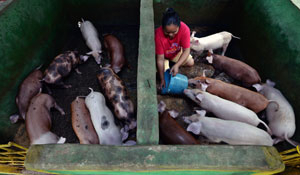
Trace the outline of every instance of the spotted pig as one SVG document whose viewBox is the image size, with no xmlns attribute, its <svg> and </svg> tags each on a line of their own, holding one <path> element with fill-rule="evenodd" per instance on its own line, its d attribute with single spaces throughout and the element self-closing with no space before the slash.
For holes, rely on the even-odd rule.
<svg viewBox="0 0 300 175">
<path fill-rule="evenodd" d="M 62 137 L 59 137 L 50 131 L 52 123 L 51 119 L 50 110 L 50 109 L 54 107 L 55 108 L 62 114 L 60 115 L 65 115 L 65 113 L 62 108 L 58 106 L 54 99 L 50 95 L 41 93 L 40 93 L 31 99 L 30 104 L 27 111 L 26 116 L 25 123 L 26 121 L 26 129 L 30 142 L 31 146 L 33 144 L 43 144 L 60 143 L 64 143 L 66 139 Z"/>
<path fill-rule="evenodd" d="M 106 95 L 108 99 L 111 103 L 114 108 L 114 112 L 115 116 L 125 124 L 129 130 L 134 129 L 136 126 L 136 119 L 134 116 L 134 106 L 128 95 L 127 90 L 122 80 L 116 75 L 112 69 L 107 67 L 100 68 L 100 72 L 97 76 L 100 85 L 103 89 L 104 94 Z"/>
<path fill-rule="evenodd" d="M 69 85 L 65 85 L 62 80 L 62 78 L 68 76 L 72 69 L 76 69 L 75 70 L 78 74 L 82 73 L 76 68 L 78 64 L 80 64 L 84 62 L 88 59 L 88 56 L 79 56 L 78 52 L 76 51 L 67 51 L 62 54 L 56 56 L 49 66 L 45 71 L 43 80 L 47 83 L 50 84 L 54 84 L 62 86 L 65 88 L 69 88 L 73 86 Z"/>
</svg>

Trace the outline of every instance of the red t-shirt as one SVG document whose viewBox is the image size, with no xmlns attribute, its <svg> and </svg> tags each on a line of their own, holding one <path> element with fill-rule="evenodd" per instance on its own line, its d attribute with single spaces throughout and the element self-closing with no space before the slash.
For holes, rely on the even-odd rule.
<svg viewBox="0 0 300 175">
<path fill-rule="evenodd" d="M 155 30 L 155 42 L 156 54 L 160 55 L 164 54 L 164 57 L 171 60 L 176 56 L 181 49 L 181 47 L 185 49 L 186 48 L 190 48 L 190 30 L 188 26 L 185 23 L 181 22 L 180 25 L 178 33 L 175 36 L 172 40 L 165 36 L 163 30 L 162 26 L 161 26 Z"/>
</svg>

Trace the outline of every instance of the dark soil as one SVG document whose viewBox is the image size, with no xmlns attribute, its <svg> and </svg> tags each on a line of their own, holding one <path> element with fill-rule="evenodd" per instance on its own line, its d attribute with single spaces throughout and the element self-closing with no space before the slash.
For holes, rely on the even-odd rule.
<svg viewBox="0 0 300 175">
<path fill-rule="evenodd" d="M 78 67 L 82 74 L 78 74 L 74 71 L 71 72 L 69 76 L 64 79 L 64 83 L 72 86 L 71 88 L 67 89 L 55 87 L 51 87 L 52 95 L 60 107 L 61 106 L 67 115 L 63 116 L 57 111 L 55 109 L 51 110 L 52 118 L 52 126 L 51 131 L 58 135 L 66 138 L 66 143 L 80 143 L 72 127 L 70 103 L 78 96 L 85 96 L 90 93 L 89 86 L 95 91 L 102 91 L 101 87 L 100 87 L 96 76 L 100 67 L 96 63 L 93 57 L 91 55 L 87 61 Z M 124 82 L 128 90 L 129 95 L 134 104 L 136 110 L 136 86 L 137 68 L 138 46 L 138 35 L 139 30 L 138 26 L 99 26 L 94 24 L 98 31 L 100 40 L 103 41 L 102 35 L 108 33 L 115 35 L 122 43 L 125 49 L 125 56 L 130 66 L 130 70 L 126 65 L 118 75 Z M 86 45 L 79 29 L 70 27 L 69 38 L 61 52 L 69 50 L 78 50 L 80 54 L 84 55 L 86 53 L 90 51 Z M 105 50 L 104 51 L 103 58 L 101 63 L 102 67 L 109 63 L 109 59 Z M 108 101 L 106 101 L 107 105 L 112 109 Z M 104 48 L 103 43 L 101 48 Z"/>
</svg>

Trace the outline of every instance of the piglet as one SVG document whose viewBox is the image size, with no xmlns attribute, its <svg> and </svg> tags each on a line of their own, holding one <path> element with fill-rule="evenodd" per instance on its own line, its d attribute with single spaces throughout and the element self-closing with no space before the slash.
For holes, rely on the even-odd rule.
<svg viewBox="0 0 300 175">
<path fill-rule="evenodd" d="M 194 31 L 193 31 L 190 37 L 190 48 L 198 52 L 198 54 L 201 54 L 204 50 L 208 50 L 212 53 L 214 49 L 223 48 L 222 55 L 224 55 L 230 42 L 232 38 L 233 37 L 239 39 L 241 38 L 233 36 L 231 33 L 225 31 L 221 32 L 215 34 L 200 38 L 198 38 L 194 36 L 196 32 Z"/>
<path fill-rule="evenodd" d="M 85 104 L 85 100 L 81 98 L 77 97 L 71 104 L 72 124 L 73 129 L 75 132 L 78 138 L 79 138 L 80 144 L 99 144 L 99 141 L 98 136 L 92 123 L 90 114 Z"/>
<path fill-rule="evenodd" d="M 100 54 L 102 53 L 102 48 L 101 43 L 98 37 L 98 33 L 96 29 L 90 21 L 84 21 L 83 18 L 81 23 L 79 20 L 78 25 L 82 33 L 83 37 L 86 41 L 87 46 L 91 49 L 91 52 L 86 53 L 89 55 L 93 55 L 97 64 L 100 64 L 102 58 Z"/>
<path fill-rule="evenodd" d="M 16 123 L 19 119 L 21 119 L 25 120 L 27 110 L 31 99 L 36 95 L 37 95 L 42 87 L 42 85 L 41 81 L 43 77 L 43 73 L 39 70 L 41 68 L 39 67 L 38 67 L 25 78 L 19 87 L 18 93 L 15 99 L 15 101 L 19 111 L 19 116 L 18 114 L 10 116 L 10 119 L 12 123 Z"/>
<path fill-rule="evenodd" d="M 203 109 L 213 113 L 214 114 L 218 117 L 227 120 L 232 120 L 247 123 L 254 126 L 258 126 L 259 123 L 262 123 L 267 129 L 269 134 L 270 133 L 271 135 L 271 131 L 267 125 L 261 120 L 258 117 L 254 112 L 236 103 L 232 102 L 211 94 L 207 92 L 202 91 L 198 89 L 184 89 L 184 94 L 198 104 Z"/>
<path fill-rule="evenodd" d="M 256 92 L 247 89 L 242 87 L 231 84 L 218 80 L 202 76 L 203 77 L 198 77 L 191 79 L 188 80 L 189 86 L 193 88 L 200 89 L 203 91 L 206 91 L 212 94 L 239 104 L 250 109 L 256 113 L 257 113 L 265 109 L 269 103 L 268 99 L 267 99 L 262 95 Z"/>
<path fill-rule="evenodd" d="M 114 119 L 114 117 L 112 113 L 106 105 L 105 99 L 103 95 L 99 92 L 95 92 L 90 88 L 91 92 L 89 94 L 85 99 L 85 103 L 91 115 L 92 122 L 95 129 L 97 133 L 100 143 L 100 144 L 107 145 L 121 145 L 122 143 L 122 138 L 120 130 L 115 124 Z"/>
<path fill-rule="evenodd" d="M 78 74 L 82 73 L 76 68 L 78 64 L 82 64 L 83 62 L 87 61 L 88 57 L 86 56 L 79 56 L 78 52 L 76 51 L 67 51 L 55 57 L 54 59 L 45 71 L 43 81 L 44 81 L 49 84 L 54 84 L 63 86 L 65 88 L 69 88 L 72 86 L 70 85 L 65 85 L 62 80 L 62 78 L 68 76 L 73 68 Z"/>
<path fill-rule="evenodd" d="M 162 100 L 158 106 L 159 110 L 159 130 L 160 130 L 159 134 L 165 144 L 200 144 L 200 142 L 198 141 L 189 133 L 176 122 L 171 115 L 169 110 L 165 109 L 165 108 L 166 105 L 165 105 Z M 164 108 L 164 109 L 160 109 L 163 108 Z"/>
<path fill-rule="evenodd" d="M 114 72 L 111 68 L 104 67 L 102 68 L 101 68 L 98 75 L 97 76 L 99 83 L 102 88 L 104 93 L 109 100 L 113 107 L 115 116 L 125 124 L 129 130 L 136 128 L 136 119 L 134 115 L 134 106 L 128 95 L 127 90 L 123 82 Z"/>
<path fill-rule="evenodd" d="M 110 58 L 110 66 L 114 71 L 117 75 L 118 72 L 120 72 L 126 61 L 124 55 L 124 48 L 122 44 L 119 39 L 115 37 L 116 36 L 110 34 L 106 34 L 105 36 L 104 34 L 104 46 L 107 50 L 108 51 L 108 55 Z"/>
<path fill-rule="evenodd" d="M 261 85 L 259 84 L 254 85 L 258 92 L 265 96 L 267 99 L 275 101 L 279 104 L 277 105 L 273 104 L 268 105 L 266 109 L 266 113 L 267 119 L 269 123 L 270 128 L 272 131 L 273 135 L 277 137 L 274 141 L 274 144 L 284 140 L 288 141 L 288 142 L 296 147 L 296 145 L 300 144 L 290 139 L 294 134 L 296 129 L 295 119 L 295 115 L 292 107 L 285 97 L 283 95 L 278 89 L 274 88 L 275 84 L 269 80 L 268 79 L 266 83 Z"/>
<path fill-rule="evenodd" d="M 50 109 L 53 107 L 57 109 L 61 114 L 61 115 L 65 115 L 65 113 L 62 108 L 57 105 L 55 101 L 51 96 L 47 94 L 40 93 L 31 99 L 30 104 L 27 111 L 25 120 L 27 133 L 29 137 L 30 142 L 31 146 L 33 144 L 43 144 L 60 143 L 64 143 L 66 139 L 62 137 L 59 138 L 59 137 L 50 131 L 52 123 L 51 120 Z"/>
<path fill-rule="evenodd" d="M 261 79 L 258 73 L 255 69 L 248 65 L 238 60 L 234 59 L 224 56 L 213 54 L 211 55 L 209 52 L 209 56 L 206 58 L 210 64 L 212 64 L 214 68 L 224 72 L 231 77 L 237 80 L 242 82 L 244 86 L 249 87 L 253 85 L 261 82 Z"/>
<path fill-rule="evenodd" d="M 194 115 L 187 117 L 186 116 L 184 120 L 190 125 L 187 128 L 187 130 L 197 135 L 201 134 L 208 138 L 210 141 L 218 143 L 222 141 L 232 145 L 256 145 L 271 146 L 273 145 L 273 141 L 271 137 L 268 133 L 263 130 L 243 122 L 227 120 L 217 119 L 219 118 L 208 117 L 198 114 L 194 114 Z"/>
</svg>

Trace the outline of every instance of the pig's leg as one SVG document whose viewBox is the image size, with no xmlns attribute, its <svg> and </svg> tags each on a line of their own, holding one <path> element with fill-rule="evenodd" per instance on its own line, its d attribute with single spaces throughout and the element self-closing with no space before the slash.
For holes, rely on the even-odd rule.
<svg viewBox="0 0 300 175">
<path fill-rule="evenodd" d="M 229 44 L 229 43 L 225 44 L 223 46 L 222 56 L 224 56 L 225 53 Z"/>
<path fill-rule="evenodd" d="M 65 113 L 63 109 L 59 106 L 58 106 L 56 102 L 54 105 L 54 109 L 55 108 L 62 114 L 60 115 L 65 115 Z"/>
<path fill-rule="evenodd" d="M 76 73 L 78 74 L 82 74 L 82 72 L 80 72 L 78 68 L 75 68 Z"/>
</svg>

